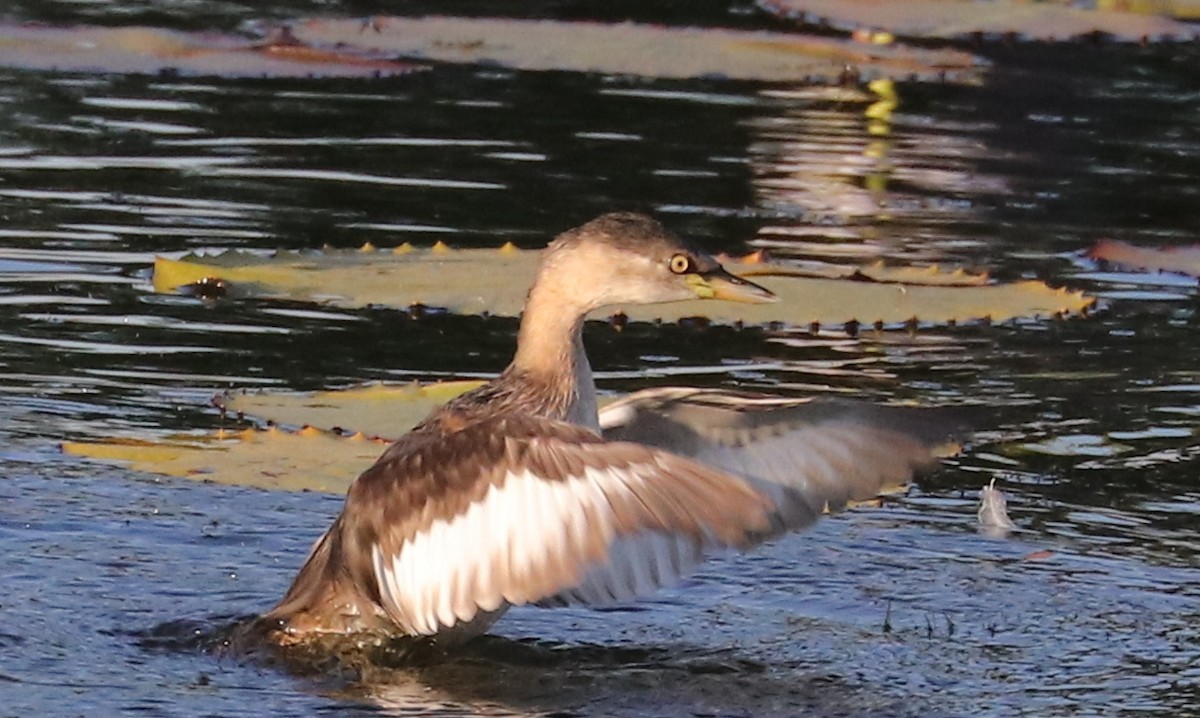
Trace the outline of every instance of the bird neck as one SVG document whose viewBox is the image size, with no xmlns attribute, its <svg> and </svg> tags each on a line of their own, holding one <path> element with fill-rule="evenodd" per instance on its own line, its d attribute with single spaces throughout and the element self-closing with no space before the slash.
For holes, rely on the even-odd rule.
<svg viewBox="0 0 1200 718">
<path fill-rule="evenodd" d="M 582 340 L 582 328 L 587 309 L 571 298 L 571 292 L 559 291 L 552 287 L 536 286 L 531 292 L 521 319 L 516 353 L 509 370 L 519 373 L 541 385 L 553 398 L 561 416 L 550 417 L 593 427 L 598 427 L 594 379 Z"/>
</svg>

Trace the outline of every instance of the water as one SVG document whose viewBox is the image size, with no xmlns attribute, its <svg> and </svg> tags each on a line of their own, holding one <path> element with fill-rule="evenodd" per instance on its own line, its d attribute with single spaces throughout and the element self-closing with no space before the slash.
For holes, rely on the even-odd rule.
<svg viewBox="0 0 1200 718">
<path fill-rule="evenodd" d="M 990 47 L 996 68 L 982 87 L 900 85 L 901 107 L 884 137 L 867 133 L 866 102 L 829 90 L 711 81 L 664 81 L 450 66 L 391 80 L 226 80 L 76 76 L 0 71 L 0 522 L 5 591 L 0 601 L 0 690 L 4 715 L 532 714 L 715 715 L 1103 715 L 1200 713 L 1199 376 L 1196 281 L 1110 271 L 1079 256 L 1103 236 L 1151 246 L 1196 242 L 1200 91 L 1196 47 Z M 60 455 L 58 441 L 220 426 L 208 397 L 231 386 L 310 390 L 359 382 L 498 372 L 511 353 L 515 321 L 326 308 L 257 299 L 215 302 L 152 294 L 147 281 L 153 256 L 197 249 L 427 244 L 538 246 L 555 232 L 612 209 L 646 210 L 717 251 L 763 247 L 793 259 L 958 265 L 1090 290 L 1104 301 L 1091 318 L 889 332 L 677 326 L 589 327 L 587 339 L 605 392 L 682 382 L 978 406 L 980 432 L 970 449 L 905 497 L 841 516 L 747 556 L 720 556 L 685 585 L 621 612 L 515 610 L 496 627 L 497 638 L 457 660 L 411 670 L 381 670 L 358 682 L 298 675 L 172 645 L 190 626 L 211 627 L 269 606 L 282 592 L 312 539 L 340 508 L 337 496 L 277 493 L 156 477 Z M 20 18 L 232 27 L 257 13 L 236 3 L 21 3 Z M 1020 531 L 1005 539 L 975 530 L 976 491 L 997 476 Z M 697 21 L 757 22 L 706 4 Z M 263 8 L 262 15 L 322 11 L 322 3 Z M 579 7 L 544 3 L 545 14 L 580 15 Z"/>
</svg>

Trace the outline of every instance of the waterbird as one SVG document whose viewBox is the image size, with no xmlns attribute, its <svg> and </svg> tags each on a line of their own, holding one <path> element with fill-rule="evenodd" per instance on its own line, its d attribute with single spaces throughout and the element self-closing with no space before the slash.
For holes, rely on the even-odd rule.
<svg viewBox="0 0 1200 718">
<path fill-rule="evenodd" d="M 643 214 L 611 212 L 556 237 L 545 250 L 521 318 L 514 360 L 496 379 L 447 403 L 387 449 L 350 487 L 341 513 L 314 545 L 283 599 L 260 619 L 274 643 L 292 645 L 326 636 L 366 635 L 427 637 L 447 648 L 483 633 L 512 605 L 600 605 L 626 602 L 678 581 L 715 549 L 746 549 L 783 533 L 808 526 L 823 514 L 911 480 L 914 470 L 935 460 L 934 449 L 948 434 L 948 423 L 925 411 L 860 403 L 793 399 L 707 389 L 652 389 L 633 394 L 598 412 L 596 387 L 581 336 L 585 317 L 599 308 L 697 299 L 768 303 L 777 299 L 769 290 L 729 273 L 717 261 Z"/>
</svg>

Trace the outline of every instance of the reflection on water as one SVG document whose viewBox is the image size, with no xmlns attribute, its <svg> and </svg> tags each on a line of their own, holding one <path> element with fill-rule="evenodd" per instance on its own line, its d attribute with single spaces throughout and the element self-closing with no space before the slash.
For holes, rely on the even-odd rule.
<svg viewBox="0 0 1200 718">
<path fill-rule="evenodd" d="M 1081 254 L 1102 236 L 1147 245 L 1195 243 L 1197 157 L 1195 48 L 995 48 L 997 67 L 982 88 L 897 85 L 897 104 L 880 115 L 880 90 L 776 87 L 713 81 L 672 82 L 456 67 L 385 81 L 182 81 L 0 73 L 0 425 L 0 541 L 9 560 L 0 612 L 0 682 L 14 714 L 75 712 L 85 698 L 95 712 L 248 715 L 369 709 L 404 714 L 846 715 L 1081 714 L 1191 710 L 1200 702 L 1196 461 L 1200 453 L 1195 280 L 1095 265 Z M 515 610 L 496 630 L 507 639 L 445 662 L 336 687 L 193 651 L 144 651 L 129 636 L 167 621 L 243 614 L 266 607 L 283 589 L 312 539 L 338 509 L 337 497 L 281 494 L 145 476 L 58 455 L 58 439 L 217 428 L 223 420 L 206 403 L 214 391 L 235 387 L 323 388 L 370 380 L 489 375 L 501 369 L 512 349 L 515 321 L 151 294 L 147 279 L 154 256 L 235 247 L 257 250 L 446 242 L 460 246 L 541 245 L 551 233 L 616 208 L 649 210 L 715 250 L 764 246 L 780 257 L 819 263 L 938 263 L 1086 288 L 1105 297 L 1106 309 L 1086 320 L 923 328 L 916 333 L 686 326 L 589 327 L 587 339 L 605 391 L 684 383 L 978 406 L 981 430 L 970 450 L 905 497 L 842 517 L 746 557 L 721 556 L 683 586 L 625 612 Z M 975 533 L 976 492 L 995 477 L 1019 530 L 1005 540 Z M 95 3 L 77 11 L 121 17 L 116 3 Z M 129 13 L 168 13 L 161 3 L 141 3 Z M 195 3 L 196 18 L 228 4 Z"/>
</svg>

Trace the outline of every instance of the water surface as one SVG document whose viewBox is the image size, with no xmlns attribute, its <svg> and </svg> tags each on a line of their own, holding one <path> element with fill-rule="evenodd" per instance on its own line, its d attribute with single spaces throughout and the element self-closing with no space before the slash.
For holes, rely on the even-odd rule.
<svg viewBox="0 0 1200 718">
<path fill-rule="evenodd" d="M 1140 275 L 1089 263 L 1081 253 L 1103 236 L 1151 246 L 1195 243 L 1200 99 L 1196 47 L 985 47 L 996 65 L 982 87 L 900 85 L 901 106 L 884 135 L 870 134 L 864 98 L 828 90 L 707 80 L 684 82 L 450 66 L 391 80 L 243 80 L 70 76 L 0 70 L 0 468 L 0 528 L 6 591 L 0 603 L 0 674 L 6 715 L 498 714 L 737 715 L 1111 715 L 1200 712 L 1199 370 L 1195 279 Z M 588 327 L 587 340 L 604 392 L 680 383 L 976 406 L 981 431 L 971 447 L 904 497 L 844 515 L 744 556 L 721 556 L 681 587 L 619 612 L 515 610 L 495 628 L 498 639 L 455 661 L 349 682 L 300 676 L 191 650 L 148 647 L 138 637 L 169 621 L 209 627 L 270 606 L 341 503 L 337 496 L 277 493 L 157 477 L 60 455 L 58 441 L 227 426 L 207 399 L 231 386 L 314 390 L 365 381 L 488 375 L 501 370 L 513 349 L 514 320 L 326 308 L 254 299 L 216 301 L 154 294 L 147 282 L 153 257 L 201 250 L 449 243 L 457 246 L 540 245 L 556 232 L 615 208 L 647 211 L 714 250 L 768 248 L 783 259 L 967 266 L 1004 280 L 1032 277 L 1097 293 L 1104 303 L 1090 318 L 898 331 L 670 326 Z M 25 3 L 14 11 L 30 19 L 233 26 L 256 13 L 236 3 Z M 1004 539 L 975 529 L 976 491 L 996 476 L 1021 530 Z M 700 21 L 752 24 L 743 13 L 705 6 Z M 278 3 L 261 14 L 313 11 Z M 579 9 L 547 3 L 546 14 Z"/>
</svg>

